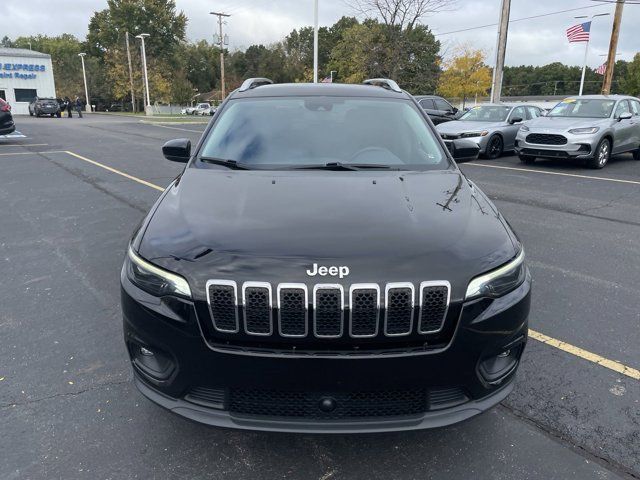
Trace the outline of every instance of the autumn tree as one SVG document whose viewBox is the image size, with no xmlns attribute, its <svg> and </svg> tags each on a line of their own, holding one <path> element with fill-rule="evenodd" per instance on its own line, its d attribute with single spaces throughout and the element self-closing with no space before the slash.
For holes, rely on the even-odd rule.
<svg viewBox="0 0 640 480">
<path fill-rule="evenodd" d="M 440 77 L 438 84 L 438 92 L 445 97 L 454 98 L 462 98 L 464 107 L 467 98 L 477 95 L 485 95 L 491 84 L 491 69 L 485 65 L 485 53 L 481 50 L 476 50 L 468 46 L 464 46 L 457 50 L 452 58 L 447 61 L 444 66 L 444 70 Z"/>
</svg>

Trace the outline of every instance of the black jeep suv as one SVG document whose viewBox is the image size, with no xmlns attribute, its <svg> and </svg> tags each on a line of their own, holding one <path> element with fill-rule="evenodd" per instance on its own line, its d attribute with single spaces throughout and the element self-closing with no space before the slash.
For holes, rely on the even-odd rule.
<svg viewBox="0 0 640 480">
<path fill-rule="evenodd" d="M 249 79 L 220 106 L 195 149 L 186 138 L 170 141 L 162 148 L 166 159 L 187 163 L 183 172 L 168 186 L 131 238 L 121 276 L 124 335 L 139 390 L 151 400 L 182 416 L 211 425 L 262 430 L 317 432 L 354 432 L 403 430 L 442 426 L 463 420 L 494 406 L 509 394 L 527 337 L 531 282 L 520 241 L 494 205 L 458 168 L 452 158 L 478 156 L 478 147 L 467 140 L 453 141 L 450 154 L 417 102 L 389 79 L 373 79 L 361 85 L 272 84 L 268 79 Z"/>
</svg>

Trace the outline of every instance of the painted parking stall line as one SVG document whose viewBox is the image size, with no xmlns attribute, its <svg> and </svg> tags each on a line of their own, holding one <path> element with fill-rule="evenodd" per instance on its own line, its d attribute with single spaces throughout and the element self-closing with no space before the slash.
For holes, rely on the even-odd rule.
<svg viewBox="0 0 640 480">
<path fill-rule="evenodd" d="M 557 339 L 531 329 L 530 328 L 528 333 L 530 338 L 567 353 L 636 380 L 640 380 L 640 370 L 630 367 L 618 362 Z M 141 184 L 159 191 L 165 191 L 162 187 L 152 183 L 90 159 L 70 151 L 63 151 L 74 157 L 124 177 Z M 490 166 L 497 168 L 511 168 L 509 167 L 500 167 Z M 486 166 L 481 164 L 472 164 L 476 165 Z M 600 177 L 593 177 L 599 179 L 603 179 Z M 640 182 L 631 182 L 636 183 L 640 184 Z M 531 171 L 537 172 L 535 169 Z"/>
<path fill-rule="evenodd" d="M 539 170 L 524 168 L 502 166 L 485 164 L 483 163 L 469 162 L 462 165 L 490 168 L 524 172 L 541 174 L 561 176 L 589 179 L 589 180 L 604 181 L 628 184 L 640 185 L 640 181 L 629 180 L 595 176 L 577 174 L 573 174 L 562 172 L 556 172 L 545 170 Z"/>
</svg>

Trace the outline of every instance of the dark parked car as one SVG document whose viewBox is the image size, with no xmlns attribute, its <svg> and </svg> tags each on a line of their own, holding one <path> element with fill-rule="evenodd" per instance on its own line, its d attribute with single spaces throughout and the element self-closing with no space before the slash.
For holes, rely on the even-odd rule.
<svg viewBox="0 0 640 480">
<path fill-rule="evenodd" d="M 211 425 L 260 430 L 343 433 L 419 429 L 460 422 L 495 405 L 509 395 L 526 341 L 531 282 L 521 242 L 487 196 L 460 171 L 453 159 L 478 156 L 478 145 L 466 139 L 451 141 L 451 154 L 414 99 L 393 81 L 378 78 L 361 85 L 272 84 L 268 79 L 249 79 L 220 106 L 194 151 L 188 139 L 171 140 L 162 147 L 165 158 L 186 164 L 182 173 L 168 186 L 131 238 L 120 278 L 125 340 L 138 388 L 150 399 L 179 415 Z"/>
<path fill-rule="evenodd" d="M 53 98 L 45 98 L 35 97 L 29 105 L 28 108 L 30 116 L 35 116 L 39 117 L 45 115 L 61 117 L 61 107 L 57 99 Z"/>
<path fill-rule="evenodd" d="M 417 95 L 415 98 L 428 115 L 434 124 L 436 124 L 447 122 L 456 119 L 458 114 L 458 109 L 452 106 L 448 101 L 441 97 L 433 95 Z"/>
<path fill-rule="evenodd" d="M 10 105 L 4 100 L 0 98 L 0 135 L 6 135 L 11 133 L 15 131 L 15 126 L 11 111 Z"/>
</svg>

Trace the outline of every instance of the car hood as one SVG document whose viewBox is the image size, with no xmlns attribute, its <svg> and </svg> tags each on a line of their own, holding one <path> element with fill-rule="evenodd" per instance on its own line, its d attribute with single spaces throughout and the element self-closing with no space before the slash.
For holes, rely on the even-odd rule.
<svg viewBox="0 0 640 480">
<path fill-rule="evenodd" d="M 139 243 L 139 253 L 150 261 L 185 276 L 195 291 L 203 292 L 207 279 L 232 279 L 238 281 L 339 283 L 450 280 L 454 294 L 463 296 L 468 282 L 475 275 L 499 266 L 515 255 L 517 241 L 489 200 L 457 170 L 423 172 L 249 171 L 232 171 L 191 167 L 168 190 L 156 209 Z M 309 276 L 305 272 L 315 263 L 328 266 L 349 266 L 349 278 Z"/>
<path fill-rule="evenodd" d="M 489 122 L 471 121 L 455 120 L 448 122 L 436 125 L 436 129 L 439 133 L 454 134 L 458 134 L 468 132 L 479 132 L 483 130 L 488 130 L 506 125 L 502 122 Z"/>
<path fill-rule="evenodd" d="M 537 130 L 544 129 L 555 131 L 565 131 L 570 129 L 596 126 L 603 127 L 607 127 L 612 123 L 610 118 L 601 119 L 599 118 L 586 118 L 564 117 L 540 117 L 527 122 L 527 126 L 531 129 L 535 129 Z"/>
</svg>

